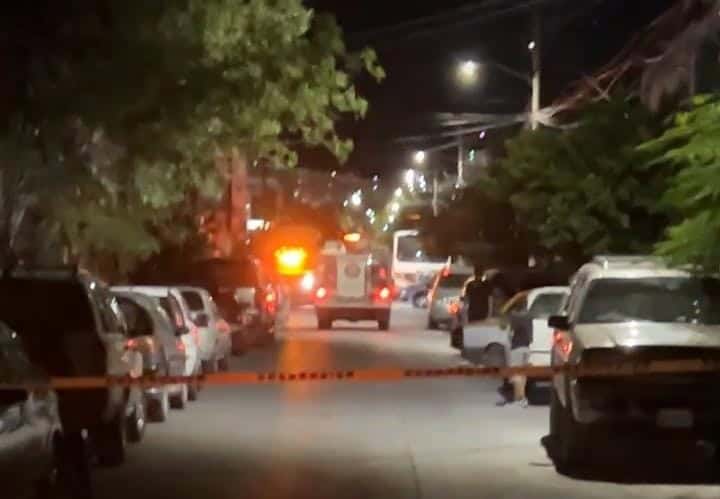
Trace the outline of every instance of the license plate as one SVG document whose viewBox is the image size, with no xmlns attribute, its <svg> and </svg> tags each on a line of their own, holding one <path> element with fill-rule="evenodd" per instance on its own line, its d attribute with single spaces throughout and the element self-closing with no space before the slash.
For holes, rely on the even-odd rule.
<svg viewBox="0 0 720 499">
<path fill-rule="evenodd" d="M 691 428 L 693 425 L 693 415 L 691 411 L 687 410 L 666 409 L 658 411 L 656 418 L 657 426 L 663 428 Z"/>
</svg>

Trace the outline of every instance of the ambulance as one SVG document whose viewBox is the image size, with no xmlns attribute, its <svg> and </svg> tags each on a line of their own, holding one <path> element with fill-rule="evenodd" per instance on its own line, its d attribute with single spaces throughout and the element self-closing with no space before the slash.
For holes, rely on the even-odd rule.
<svg viewBox="0 0 720 499">
<path fill-rule="evenodd" d="M 316 287 L 314 301 L 319 330 L 331 329 L 334 321 L 338 320 L 359 321 L 377 321 L 379 329 L 384 331 L 389 329 L 392 303 L 394 295 L 389 264 L 382 261 L 370 251 L 348 253 L 340 246 L 332 250 L 327 244 L 320 256 L 316 271 Z"/>
</svg>

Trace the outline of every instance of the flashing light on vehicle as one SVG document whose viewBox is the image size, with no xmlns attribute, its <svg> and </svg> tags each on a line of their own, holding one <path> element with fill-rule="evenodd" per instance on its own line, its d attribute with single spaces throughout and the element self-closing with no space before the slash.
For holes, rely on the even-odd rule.
<svg viewBox="0 0 720 499">
<path fill-rule="evenodd" d="M 345 234 L 343 238 L 345 242 L 356 243 L 360 241 L 362 237 L 360 233 L 354 232 L 356 233 L 351 233 Z"/>
<path fill-rule="evenodd" d="M 327 296 L 327 290 L 323 287 L 319 287 L 316 291 L 315 295 L 316 299 L 321 300 L 325 299 Z"/>
<path fill-rule="evenodd" d="M 284 247 L 279 249 L 275 253 L 276 260 L 277 262 L 278 272 L 283 275 L 301 275 L 305 270 L 305 266 L 308 256 L 307 252 L 302 248 L 292 248 Z"/>
<path fill-rule="evenodd" d="M 305 291 L 312 291 L 315 285 L 315 276 L 311 273 L 306 273 L 301 279 L 300 284 L 301 288 Z"/>
</svg>

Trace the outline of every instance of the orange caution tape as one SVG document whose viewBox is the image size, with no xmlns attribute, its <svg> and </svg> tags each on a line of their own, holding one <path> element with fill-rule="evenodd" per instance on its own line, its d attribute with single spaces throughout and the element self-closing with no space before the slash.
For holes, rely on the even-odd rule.
<svg viewBox="0 0 720 499">
<path fill-rule="evenodd" d="M 637 364 L 624 363 L 613 365 L 586 366 L 574 365 L 552 366 L 479 367 L 456 367 L 452 368 L 408 369 L 389 368 L 346 370 L 282 372 L 252 372 L 246 371 L 218 373 L 188 377 L 143 377 L 139 378 L 121 377 L 56 377 L 50 379 L 49 386 L 57 390 L 65 390 L 103 388 L 111 386 L 140 386 L 146 388 L 163 385 L 195 382 L 206 385 L 232 385 L 329 381 L 355 381 L 359 382 L 378 381 L 390 381 L 407 379 L 461 377 L 506 378 L 519 375 L 531 378 L 549 378 L 558 373 L 566 373 L 574 377 L 621 377 L 654 374 L 693 373 L 720 373 L 720 361 L 706 361 L 698 359 L 675 361 L 659 361 Z M 34 384 L 0 383 L 0 390 L 38 388 L 47 388 L 48 384 Z"/>
</svg>

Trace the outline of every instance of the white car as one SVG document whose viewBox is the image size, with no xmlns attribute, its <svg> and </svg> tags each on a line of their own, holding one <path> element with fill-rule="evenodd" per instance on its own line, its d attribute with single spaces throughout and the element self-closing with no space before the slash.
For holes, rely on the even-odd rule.
<svg viewBox="0 0 720 499">
<path fill-rule="evenodd" d="M 112 289 L 117 292 L 131 292 L 138 293 L 155 298 L 168 315 L 173 321 L 175 326 L 180 333 L 180 337 L 185 347 L 185 352 L 187 359 L 185 376 L 190 376 L 198 374 L 202 367 L 199 352 L 199 330 L 192 320 L 190 310 L 181 293 L 177 287 L 159 286 L 117 286 Z M 192 401 L 198 393 L 191 388 L 189 396 Z"/>
<path fill-rule="evenodd" d="M 533 289 L 517 293 L 501 308 L 497 316 L 478 320 L 467 320 L 468 314 L 466 310 L 463 326 L 451 333 L 456 336 L 455 341 L 460 343 L 463 356 L 469 360 L 491 366 L 505 366 L 510 364 L 510 356 L 512 336 L 512 320 L 531 320 L 532 337 L 530 345 L 529 365 L 546 366 L 550 365 L 551 351 L 553 343 L 553 330 L 547 326 L 547 318 L 559 311 L 569 292 L 569 288 L 562 286 L 547 286 Z M 526 387 L 528 400 L 533 404 L 543 399 L 540 388 L 549 388 L 550 380 L 530 379 Z M 471 298 L 466 296 L 467 304 L 472 307 Z"/>
<path fill-rule="evenodd" d="M 225 371 L 229 369 L 229 360 L 231 353 L 231 329 L 229 325 L 221 316 L 216 304 L 208 291 L 202 288 L 196 287 L 182 286 L 178 288 L 191 311 L 191 316 L 199 331 L 199 343 L 200 349 L 199 354 L 205 370 L 211 372 L 218 370 Z"/>
</svg>

